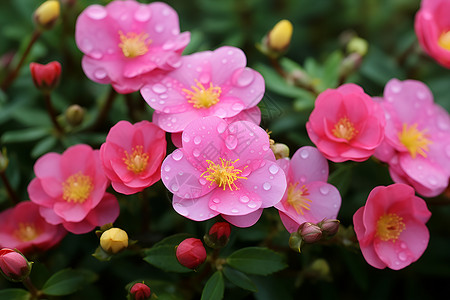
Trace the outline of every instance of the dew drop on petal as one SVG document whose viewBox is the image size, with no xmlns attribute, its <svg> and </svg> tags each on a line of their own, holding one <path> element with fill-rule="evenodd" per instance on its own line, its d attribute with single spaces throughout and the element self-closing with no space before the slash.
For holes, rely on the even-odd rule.
<svg viewBox="0 0 450 300">
<path fill-rule="evenodd" d="M 228 135 L 225 140 L 225 144 L 228 149 L 230 150 L 234 150 L 236 148 L 237 144 L 237 138 L 233 135 Z"/>
<path fill-rule="evenodd" d="M 405 252 L 400 252 L 398 255 L 399 260 L 404 261 L 406 261 L 408 256 L 407 255 Z"/>
<path fill-rule="evenodd" d="M 237 111 L 242 111 L 242 110 L 244 107 L 244 105 L 240 103 L 236 103 L 232 105 L 231 109 Z"/>
<path fill-rule="evenodd" d="M 190 142 L 190 138 L 189 135 L 185 134 L 182 134 L 182 140 L 187 143 L 188 142 Z"/>
<path fill-rule="evenodd" d="M 221 118 L 225 118 L 227 115 L 227 114 L 226 110 L 222 108 L 218 108 L 215 112 L 215 115 Z"/>
<path fill-rule="evenodd" d="M 239 210 L 235 208 L 234 208 L 230 211 L 235 214 L 239 213 Z"/>
<path fill-rule="evenodd" d="M 307 178 L 305 176 L 301 176 L 300 179 L 300 180 L 302 183 L 306 182 Z"/>
<path fill-rule="evenodd" d="M 159 24 L 155 26 L 154 30 L 158 33 L 160 33 L 164 31 L 164 26 L 160 24 Z"/>
<path fill-rule="evenodd" d="M 134 16 L 135 20 L 141 22 L 145 22 L 149 20 L 151 15 L 149 10 L 145 7 L 143 7 L 141 6 L 140 8 L 136 10 Z"/>
<path fill-rule="evenodd" d="M 221 203 L 220 202 L 220 199 L 219 198 L 215 198 L 211 201 L 217 204 Z"/>
<path fill-rule="evenodd" d="M 278 173 L 279 169 L 280 168 L 276 165 L 274 164 L 269 167 L 269 172 L 274 175 Z"/>
<path fill-rule="evenodd" d="M 171 169 L 172 168 L 168 165 L 165 165 L 164 170 L 164 171 L 169 172 Z"/>
<path fill-rule="evenodd" d="M 266 191 L 271 189 L 271 184 L 267 182 L 266 181 L 263 185 L 263 189 L 266 190 Z"/>
<path fill-rule="evenodd" d="M 217 210 L 217 206 L 213 204 L 214 205 L 210 205 L 209 208 L 212 210 Z"/>
<path fill-rule="evenodd" d="M 194 144 L 198 145 L 199 144 L 201 143 L 201 137 L 199 136 L 195 136 L 194 139 Z"/>
<path fill-rule="evenodd" d="M 169 40 L 170 41 L 165 42 L 162 47 L 163 50 L 169 50 L 173 48 L 174 48 L 175 44 L 173 41 Z"/>
<path fill-rule="evenodd" d="M 199 157 L 200 155 L 200 151 L 198 149 L 194 149 L 193 152 L 193 156 L 195 157 Z"/>
<path fill-rule="evenodd" d="M 176 192 L 180 189 L 179 188 L 178 184 L 175 183 L 171 185 L 171 190 L 175 192 Z"/>
<path fill-rule="evenodd" d="M 189 213 L 187 209 L 182 205 L 179 203 L 177 203 L 173 206 L 175 206 L 175 210 L 181 215 L 183 216 L 187 216 Z"/>
<path fill-rule="evenodd" d="M 307 149 L 303 149 L 300 153 L 300 156 L 304 159 L 308 158 L 309 154 L 308 150 Z"/>
<path fill-rule="evenodd" d="M 95 50 L 97 51 L 93 51 L 90 53 L 89 54 L 92 58 L 97 59 L 101 59 L 103 57 L 103 53 L 99 51 Z"/>
<path fill-rule="evenodd" d="M 256 208 L 257 206 L 258 205 L 254 202 L 251 202 L 247 204 L 248 207 L 252 209 Z"/>
<path fill-rule="evenodd" d="M 157 83 L 158 84 L 154 84 L 152 87 L 153 92 L 158 93 L 156 94 L 161 94 L 167 91 L 167 89 L 163 84 Z"/>
<path fill-rule="evenodd" d="M 100 80 L 105 78 L 107 75 L 106 71 L 104 70 L 106 69 L 100 68 L 96 70 L 95 69 L 94 76 L 95 78 Z"/>
<path fill-rule="evenodd" d="M 199 182 L 201 185 L 205 185 L 207 182 L 207 180 L 201 177 L 200 179 L 199 177 Z"/>
<path fill-rule="evenodd" d="M 203 84 L 208 84 L 206 83 L 210 82 L 210 75 L 207 73 L 202 73 L 199 77 L 199 81 Z"/>
<path fill-rule="evenodd" d="M 221 122 L 221 124 L 220 122 L 217 127 L 217 131 L 220 135 L 221 134 L 225 131 L 227 126 L 226 123 Z"/>
<path fill-rule="evenodd" d="M 89 39 L 85 38 L 81 43 L 81 49 L 86 53 L 87 53 L 91 52 L 93 48 L 93 44 Z"/>
<path fill-rule="evenodd" d="M 240 197 L 240 202 L 244 203 L 248 203 L 250 199 L 249 198 L 249 197 L 244 195 Z"/>
<path fill-rule="evenodd" d="M 177 150 L 174 151 L 172 155 L 172 158 L 176 161 L 177 161 L 181 160 L 183 156 L 183 152 L 177 149 Z"/>
<path fill-rule="evenodd" d="M 398 84 L 392 84 L 391 87 L 391 91 L 395 93 L 399 93 L 401 90 L 401 86 Z"/>
<path fill-rule="evenodd" d="M 237 71 L 233 77 L 234 81 L 234 84 L 238 86 L 239 87 L 245 87 L 249 85 L 253 82 L 255 76 L 253 70 L 250 70 L 252 69 L 246 67 L 246 68 L 243 69 L 239 71 Z"/>
<path fill-rule="evenodd" d="M 326 195 L 329 193 L 329 187 L 327 186 L 321 186 L 319 190 L 320 190 L 321 194 Z"/>
<path fill-rule="evenodd" d="M 100 20 L 106 17 L 107 13 L 107 12 L 104 7 L 103 7 L 99 5 L 91 5 L 88 9 L 87 7 L 86 13 L 90 18 L 96 20 Z"/>
</svg>

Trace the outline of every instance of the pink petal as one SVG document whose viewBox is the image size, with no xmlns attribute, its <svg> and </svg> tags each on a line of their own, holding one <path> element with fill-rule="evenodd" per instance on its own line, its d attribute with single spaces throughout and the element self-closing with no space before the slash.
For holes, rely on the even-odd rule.
<svg viewBox="0 0 450 300">
<path fill-rule="evenodd" d="M 181 198 L 175 195 L 173 196 L 173 200 L 172 205 L 176 212 L 185 217 L 195 221 L 203 221 L 214 217 L 220 213 L 210 209 L 208 204 L 212 193 L 209 193 L 199 198 L 193 198 L 191 199 Z"/>
<path fill-rule="evenodd" d="M 66 201 L 62 201 L 60 202 L 56 202 L 53 207 L 53 209 L 56 214 L 67 222 L 79 222 L 85 218 L 89 212 L 82 204 L 75 203 L 71 203 Z"/>
<path fill-rule="evenodd" d="M 52 207 L 54 202 L 54 199 L 49 196 L 44 190 L 38 178 L 33 178 L 27 188 L 27 190 L 31 201 L 41 206 L 48 207 Z"/>
<path fill-rule="evenodd" d="M 143 190 L 146 187 L 136 187 L 138 188 L 129 187 L 122 182 L 120 181 L 112 181 L 111 184 L 114 190 L 119 193 L 126 195 L 129 195 L 134 194 Z"/>
<path fill-rule="evenodd" d="M 227 221 L 235 226 L 243 228 L 252 226 L 258 221 L 262 214 L 263 210 L 262 207 L 254 212 L 250 213 L 246 215 L 237 216 L 233 215 L 222 215 L 223 218 Z"/>
<path fill-rule="evenodd" d="M 37 177 L 41 178 L 48 177 L 58 178 L 62 178 L 60 163 L 61 159 L 61 155 L 56 153 L 47 153 L 41 157 L 37 160 L 34 166 L 34 171 Z"/>
<path fill-rule="evenodd" d="M 171 138 L 172 142 L 175 147 L 180 148 L 182 147 L 182 132 L 176 132 L 171 134 Z"/>
<path fill-rule="evenodd" d="M 216 188 L 211 194 L 209 202 L 209 208 L 214 211 L 216 211 L 224 215 L 246 215 L 250 213 L 255 211 L 260 208 L 262 203 L 261 199 L 259 195 L 250 190 L 246 190 L 245 188 L 241 188 L 238 190 L 230 191 L 227 186 L 226 191 L 221 188 Z"/>
<path fill-rule="evenodd" d="M 289 233 L 292 233 L 297 231 L 300 225 L 306 221 L 299 223 L 291 218 L 286 214 L 279 210 L 279 212 L 280 218 L 284 226 Z"/>
<path fill-rule="evenodd" d="M 49 208 L 41 206 L 40 206 L 39 210 L 40 214 L 49 224 L 56 225 L 65 222 L 65 220 L 56 214 L 55 213 L 53 209 L 54 208 Z"/>
<path fill-rule="evenodd" d="M 326 182 L 328 178 L 329 169 L 327 160 L 323 156 L 315 147 L 308 146 L 304 146 L 297 150 L 292 157 L 291 162 L 292 176 L 292 180 L 295 182 L 308 183 L 306 182 L 321 181 Z"/>
<path fill-rule="evenodd" d="M 66 230 L 72 233 L 77 234 L 83 234 L 91 231 L 96 227 L 93 225 L 85 219 L 78 222 L 64 222 L 63 225 Z"/>
<path fill-rule="evenodd" d="M 112 223 L 116 220 L 119 215 L 120 211 L 119 203 L 114 195 L 105 192 L 105 195 L 100 202 L 94 209 L 90 211 L 86 218 L 90 223 L 96 226 L 102 226 L 108 223 Z"/>
</svg>

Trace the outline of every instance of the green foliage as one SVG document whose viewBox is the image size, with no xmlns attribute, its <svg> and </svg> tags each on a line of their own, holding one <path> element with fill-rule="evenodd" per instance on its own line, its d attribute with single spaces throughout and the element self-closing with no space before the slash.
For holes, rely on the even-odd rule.
<svg viewBox="0 0 450 300">
<path fill-rule="evenodd" d="M 223 277 L 222 272 L 218 271 L 216 271 L 208 280 L 205 285 L 202 293 L 201 300 L 219 300 L 223 298 L 225 286 Z"/>
<path fill-rule="evenodd" d="M 31 298 L 31 294 L 27 291 L 23 289 L 3 289 L 5 290 L 0 290 L 0 299 L 17 300 L 30 300 Z"/>
<path fill-rule="evenodd" d="M 42 289 L 42 292 L 47 295 L 54 296 L 62 296 L 71 294 L 82 288 L 85 285 L 95 280 L 96 276 L 93 272 L 86 270 L 82 270 L 64 269 L 54 274 L 47 280 Z"/>
<path fill-rule="evenodd" d="M 232 267 L 240 271 L 248 274 L 263 275 L 268 275 L 281 270 L 287 267 L 281 255 L 269 249 L 261 247 L 246 247 L 238 250 L 231 254 L 227 259 L 227 264 Z"/>
</svg>

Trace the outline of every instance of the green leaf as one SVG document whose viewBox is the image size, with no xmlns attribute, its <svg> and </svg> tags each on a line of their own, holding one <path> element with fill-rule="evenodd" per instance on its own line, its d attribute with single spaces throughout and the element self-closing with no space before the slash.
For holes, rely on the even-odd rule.
<svg viewBox="0 0 450 300">
<path fill-rule="evenodd" d="M 186 272 L 191 272 L 192 270 L 188 268 L 181 265 L 176 258 L 175 251 L 175 246 L 171 245 L 164 245 L 160 246 L 155 246 L 145 251 L 146 257 L 143 259 L 154 266 L 166 271 L 183 273 Z"/>
<path fill-rule="evenodd" d="M 31 156 L 35 158 L 53 150 L 53 149 L 57 143 L 57 138 L 53 136 L 49 136 L 39 141 L 33 148 L 31 152 Z"/>
<path fill-rule="evenodd" d="M 0 299 L 17 300 L 28 300 L 31 298 L 31 294 L 27 291 L 23 289 L 6 289 L 0 291 Z"/>
<path fill-rule="evenodd" d="M 242 288 L 253 292 L 257 292 L 257 290 L 256 286 L 253 282 L 248 276 L 241 272 L 229 267 L 225 267 L 223 270 L 223 273 L 227 279 L 237 286 Z"/>
<path fill-rule="evenodd" d="M 60 296 L 72 294 L 81 288 L 87 283 L 94 280 L 95 276 L 90 271 L 82 270 L 64 269 L 54 274 L 54 275 L 49 278 L 42 288 L 42 292 L 47 295 L 52 296 Z"/>
<path fill-rule="evenodd" d="M 223 298 L 224 292 L 224 282 L 222 273 L 220 271 L 216 271 L 209 279 L 206 283 L 202 293 L 201 300 L 219 300 Z"/>
<path fill-rule="evenodd" d="M 288 266 L 283 262 L 283 257 L 279 254 L 267 248 L 261 247 L 248 247 L 236 251 L 230 255 L 227 259 L 227 263 L 232 267 L 247 274 L 266 275 L 276 272 L 283 269 Z"/>
<path fill-rule="evenodd" d="M 174 247 L 178 245 L 182 241 L 187 238 L 192 237 L 192 235 L 185 233 L 178 233 L 180 234 L 175 234 L 171 236 L 167 237 L 156 243 L 155 243 L 153 247 L 162 246 L 172 246 Z"/>
<path fill-rule="evenodd" d="M 9 131 L 3 134 L 2 138 L 2 142 L 4 143 L 8 143 L 25 142 L 37 140 L 46 136 L 50 134 L 50 132 L 48 128 L 28 128 L 21 130 Z"/>
</svg>

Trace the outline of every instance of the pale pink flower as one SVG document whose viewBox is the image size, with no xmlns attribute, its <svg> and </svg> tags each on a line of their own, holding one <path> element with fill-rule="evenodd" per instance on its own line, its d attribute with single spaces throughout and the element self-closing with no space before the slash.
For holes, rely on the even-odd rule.
<svg viewBox="0 0 450 300">
<path fill-rule="evenodd" d="M 448 17 L 450 13 L 450 1 L 446 0 L 422 0 L 420 8 L 415 17 L 415 31 L 420 44 L 427 54 L 437 61 L 438 63 L 447 68 L 450 68 L 450 21 Z"/>
<path fill-rule="evenodd" d="M 49 224 L 61 224 L 69 231 L 76 234 L 86 233 L 98 226 L 114 222 L 119 214 L 119 205 L 117 199 L 112 195 L 104 192 L 110 183 L 104 173 L 98 150 L 94 150 L 88 145 L 80 144 L 68 148 L 63 154 L 53 153 L 48 153 L 39 158 L 34 165 L 35 177 L 28 186 L 29 199 L 39 205 L 40 213 Z"/>
<path fill-rule="evenodd" d="M 349 160 L 360 162 L 368 159 L 374 152 L 376 147 L 379 146 L 384 136 L 384 128 L 385 122 L 382 109 L 365 93 L 362 88 L 354 84 L 345 84 L 336 89 L 329 89 L 321 93 L 316 100 L 314 109 L 311 114 L 306 126 L 309 137 L 323 155 L 328 159 L 334 162 L 341 162 Z"/>
<path fill-rule="evenodd" d="M 362 253 L 366 261 L 375 268 L 384 269 L 386 266 L 392 269 L 397 270 L 401 269 L 416 261 L 423 253 L 428 245 L 429 237 L 429 232 L 425 224 L 429 219 L 431 215 L 424 200 L 416 196 L 412 187 L 404 184 L 394 184 L 387 186 L 379 186 L 373 189 L 369 195 L 367 200 L 366 205 L 357 210 L 353 217 L 354 228 L 359 242 Z"/>
<path fill-rule="evenodd" d="M 257 105 L 263 97 L 265 87 L 263 77 L 257 72 L 250 68 L 246 67 L 246 57 L 242 50 L 234 47 L 225 46 L 212 51 L 199 52 L 182 57 L 180 67 L 164 76 L 157 82 L 148 84 L 141 89 L 141 94 L 146 101 L 155 111 L 153 115 L 153 122 L 168 132 L 181 132 L 192 121 L 202 117 L 211 116 L 217 116 L 221 118 L 232 118 L 244 110 L 249 109 Z"/>
<path fill-rule="evenodd" d="M 229 124 L 221 118 L 209 116 L 191 122 L 183 132 L 182 139 L 183 147 L 174 151 L 164 161 L 161 168 L 163 184 L 173 193 L 173 207 L 180 214 L 192 220 L 201 221 L 209 219 L 221 214 L 224 219 L 238 227 L 247 227 L 256 223 L 262 213 L 263 208 L 271 207 L 280 201 L 286 189 L 286 178 L 284 172 L 277 164 L 273 153 L 270 149 L 268 134 L 261 128 L 253 123 L 246 121 L 240 121 Z"/>
<path fill-rule="evenodd" d="M 187 32 L 180 34 L 178 15 L 169 5 L 161 2 L 156 2 L 145 4 L 134 1 L 113 1 L 104 7 L 96 4 L 88 7 L 81 13 L 77 20 L 75 34 L 77 46 L 85 55 L 82 61 L 83 70 L 90 79 L 96 82 L 104 84 L 111 84 L 118 93 L 129 93 L 139 90 L 143 84 L 162 71 L 169 71 L 179 66 L 181 53 L 189 42 L 191 35 Z"/>
<path fill-rule="evenodd" d="M 60 242 L 67 232 L 62 225 L 52 225 L 46 222 L 43 217 L 39 214 L 39 206 L 31 201 L 25 201 L 19 203 L 15 206 L 0 213 L 0 248 L 6 247 L 10 248 L 17 249 L 26 254 L 30 253 L 43 252 L 51 248 Z"/>
<path fill-rule="evenodd" d="M 281 201 L 275 205 L 279 212 L 282 221 L 287 230 L 291 233 L 296 231 L 301 224 L 308 222 L 315 224 L 325 219 L 336 219 L 338 213 L 341 205 L 341 197 L 338 190 L 332 185 L 327 183 L 329 171 L 328 162 L 316 148 L 309 146 L 304 146 L 297 150 L 290 161 L 288 158 L 276 160 L 278 164 L 284 171 L 287 178 L 287 189 Z"/>
<path fill-rule="evenodd" d="M 400 81 L 392 78 L 386 85 L 383 99 L 376 98 L 384 109 L 386 117 L 385 138 L 382 144 L 376 150 L 375 157 L 389 164 L 390 175 L 394 181 L 412 185 L 418 193 L 426 197 L 434 197 L 443 192 L 448 185 L 450 174 L 450 118 L 448 113 L 442 108 L 434 103 L 432 94 L 426 85 L 421 82 L 412 80 Z"/>
<path fill-rule="evenodd" d="M 111 128 L 106 138 L 106 142 L 101 145 L 100 154 L 106 176 L 111 180 L 112 186 L 117 192 L 128 195 L 141 191 L 145 188 L 151 186 L 160 179 L 161 174 L 160 167 L 166 153 L 166 147 L 165 132 L 153 123 L 146 121 L 142 121 L 133 125 L 126 121 L 120 121 Z"/>
</svg>

